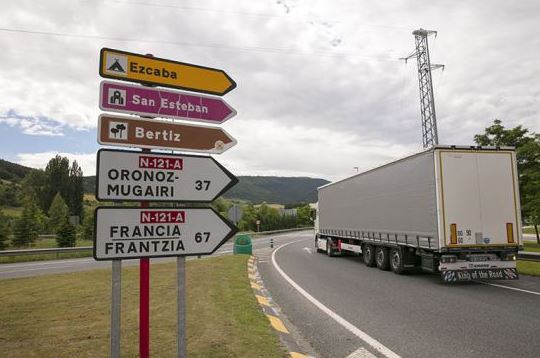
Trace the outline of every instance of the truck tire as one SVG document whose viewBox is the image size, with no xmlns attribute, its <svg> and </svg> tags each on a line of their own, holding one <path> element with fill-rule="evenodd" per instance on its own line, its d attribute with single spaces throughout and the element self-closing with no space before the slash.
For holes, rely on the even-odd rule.
<svg viewBox="0 0 540 358">
<path fill-rule="evenodd" d="M 387 248 L 381 246 L 377 246 L 375 250 L 375 260 L 377 268 L 381 270 L 388 270 L 390 269 L 389 264 L 389 252 Z"/>
<path fill-rule="evenodd" d="M 404 258 L 402 250 L 399 248 L 394 248 L 390 250 L 390 255 L 389 259 L 390 263 L 390 267 L 393 272 L 397 274 L 401 274 L 405 271 L 404 266 Z"/>
<path fill-rule="evenodd" d="M 375 265 L 375 251 L 373 246 L 368 244 L 365 244 L 363 248 L 363 260 L 367 267 L 374 267 Z"/>
</svg>

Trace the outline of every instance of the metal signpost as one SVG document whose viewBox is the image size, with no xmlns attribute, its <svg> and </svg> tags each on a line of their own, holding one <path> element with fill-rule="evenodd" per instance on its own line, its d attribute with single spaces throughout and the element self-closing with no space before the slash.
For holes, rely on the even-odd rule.
<svg viewBox="0 0 540 358">
<path fill-rule="evenodd" d="M 236 83 L 222 70 L 164 59 L 107 48 L 103 48 L 100 53 L 100 65 L 99 72 L 102 77 L 126 81 L 162 86 L 203 93 L 218 95 L 223 95 L 231 91 L 236 87 Z"/>
<path fill-rule="evenodd" d="M 171 201 L 194 202 L 211 202 L 238 182 L 237 178 L 233 175 L 213 158 L 208 156 L 180 155 L 148 153 L 105 149 L 100 149 L 97 157 L 96 196 L 97 200 L 112 201 Z"/>
<path fill-rule="evenodd" d="M 221 128 L 174 123 L 174 119 L 219 124 L 235 116 L 237 112 L 220 98 L 204 95 L 152 88 L 156 85 L 222 96 L 236 87 L 236 83 L 222 70 L 216 69 L 117 50 L 103 48 L 100 53 L 99 73 L 102 77 L 137 82 L 144 86 L 139 86 L 107 81 L 102 82 L 100 88 L 100 109 L 142 116 L 146 119 L 101 114 L 98 123 L 98 144 L 139 148 L 143 151 L 127 151 L 103 149 L 98 152 L 96 199 L 111 201 L 141 201 L 140 207 L 100 207 L 95 210 L 94 255 L 95 260 L 112 260 L 111 357 L 120 357 L 120 331 L 121 259 L 140 258 L 139 355 L 144 358 L 149 357 L 149 313 L 150 257 L 177 256 L 177 320 L 178 324 L 177 357 L 186 357 L 185 310 L 185 257 L 189 255 L 210 255 L 237 232 L 237 228 L 209 207 L 150 208 L 150 201 L 185 202 L 211 202 L 239 181 L 212 157 L 202 156 L 154 153 L 150 149 L 217 154 L 224 152 L 236 144 L 236 140 Z M 172 118 L 173 123 L 153 119 L 153 117 Z"/>
<path fill-rule="evenodd" d="M 236 115 L 236 111 L 221 98 L 204 95 L 127 84 L 107 81 L 101 81 L 99 101 L 102 110 L 145 116 L 156 116 L 174 119 L 183 119 L 211 124 L 219 124 L 224 122 Z"/>
<path fill-rule="evenodd" d="M 215 154 L 219 154 L 231 148 L 238 142 L 220 127 L 212 127 L 197 125 L 191 125 L 146 119 L 133 119 L 129 117 L 100 115 L 98 125 L 98 144 L 154 149 L 165 149 L 181 151 Z"/>
</svg>

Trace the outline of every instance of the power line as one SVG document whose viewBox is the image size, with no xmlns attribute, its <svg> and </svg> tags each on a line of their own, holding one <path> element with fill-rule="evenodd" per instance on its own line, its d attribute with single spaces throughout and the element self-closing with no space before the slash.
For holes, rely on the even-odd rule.
<svg viewBox="0 0 540 358">
<path fill-rule="evenodd" d="M 271 17 L 283 17 L 282 15 L 261 13 L 248 12 L 240 11 L 227 10 L 204 8 L 200 7 L 186 6 L 168 4 L 154 3 L 145 2 L 139 1 L 133 1 L 111 0 L 107 0 L 102 3 L 112 3 L 141 6 L 166 8 L 171 9 L 188 10 L 206 12 L 225 13 L 242 15 L 273 18 Z"/>
<path fill-rule="evenodd" d="M 289 49 L 265 47 L 247 46 L 235 46 L 216 44 L 206 44 L 164 40 L 138 39 L 97 35 L 77 34 L 43 31 L 21 29 L 5 28 L 0 28 L 0 32 L 17 33 L 31 35 L 49 36 L 53 37 L 64 38 L 95 39 L 123 42 L 148 43 L 153 43 L 176 46 L 212 48 L 237 51 L 262 52 L 289 55 L 331 57 L 344 58 L 349 57 L 360 58 L 368 60 L 387 61 L 396 62 L 400 60 L 389 56 L 371 56 L 349 53 L 343 53 L 339 54 L 322 51 L 300 52 L 295 49 Z"/>
</svg>

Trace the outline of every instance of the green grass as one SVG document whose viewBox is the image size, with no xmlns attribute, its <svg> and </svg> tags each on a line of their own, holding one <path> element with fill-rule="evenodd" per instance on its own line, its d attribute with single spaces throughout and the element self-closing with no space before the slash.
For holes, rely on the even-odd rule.
<svg viewBox="0 0 540 358">
<path fill-rule="evenodd" d="M 524 234 L 536 234 L 535 229 L 533 226 L 526 226 L 528 227 L 524 227 L 522 231 L 523 231 Z"/>
<path fill-rule="evenodd" d="M 93 270 L 93 271 L 19 279 L 2 280 L 0 298 L 0 357 L 105 357 L 109 355 L 111 270 Z M 286 353 L 281 347 L 278 339 L 256 301 L 249 284 L 246 267 L 247 256 L 239 254 L 187 262 L 187 352 L 189 357 L 287 357 Z M 163 264 L 153 264 L 151 268 L 151 344 L 151 357 L 175 357 L 176 343 L 176 295 L 175 264 Z M 122 357 L 138 357 L 138 267 L 123 268 L 122 277 Z"/>
<path fill-rule="evenodd" d="M 524 241 L 524 251 L 531 252 L 540 252 L 540 244 L 539 244 L 535 242 L 528 241 Z"/>
<path fill-rule="evenodd" d="M 530 261 L 518 260 L 517 263 L 517 268 L 519 273 L 522 274 L 536 276 L 540 276 L 540 262 L 534 262 Z"/>
</svg>

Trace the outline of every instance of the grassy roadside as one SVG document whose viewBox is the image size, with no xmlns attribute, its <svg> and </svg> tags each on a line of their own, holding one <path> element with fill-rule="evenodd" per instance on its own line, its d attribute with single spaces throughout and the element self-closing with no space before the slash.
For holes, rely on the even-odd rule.
<svg viewBox="0 0 540 358">
<path fill-rule="evenodd" d="M 95 357 L 109 356 L 110 270 L 94 270 L 94 271 L 20 279 L 3 280 L 0 298 L 0 357 Z M 237 255 L 187 262 L 187 339 L 188 357 L 282 357 L 286 356 L 266 318 L 259 308 L 251 290 L 246 272 L 247 256 Z M 171 357 L 175 355 L 176 313 L 176 292 L 174 264 L 153 264 L 151 273 L 151 355 L 158 357 Z M 122 357 L 138 357 L 138 267 L 123 268 L 122 287 Z"/>
<path fill-rule="evenodd" d="M 530 261 L 518 260 L 517 263 L 517 267 L 519 274 L 522 274 L 534 276 L 540 276 L 540 262 L 534 262 Z"/>
</svg>

